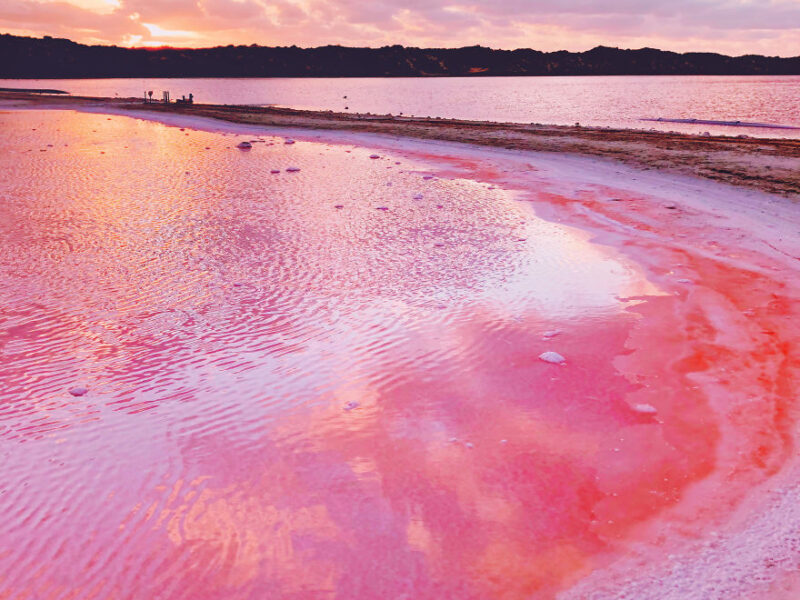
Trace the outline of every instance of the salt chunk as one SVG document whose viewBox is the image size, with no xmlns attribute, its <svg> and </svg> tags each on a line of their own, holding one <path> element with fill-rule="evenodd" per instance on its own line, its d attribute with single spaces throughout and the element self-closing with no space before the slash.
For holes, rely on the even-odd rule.
<svg viewBox="0 0 800 600">
<path fill-rule="evenodd" d="M 237 148 L 244 150 L 253 148 L 251 143 L 246 141 L 241 141 L 237 146 Z"/>
<path fill-rule="evenodd" d="M 417 194 L 412 198 L 415 200 L 419 200 L 423 199 L 423 195 L 421 194 Z"/>
<path fill-rule="evenodd" d="M 557 336 L 561 334 L 563 330 L 557 329 L 555 330 L 549 330 L 542 333 L 542 337 L 546 339 L 549 339 Z"/>
<path fill-rule="evenodd" d="M 382 158 L 380 156 L 376 154 L 373 154 L 368 158 L 373 159 L 378 159 Z"/>
<path fill-rule="evenodd" d="M 552 351 L 547 351 L 539 355 L 539 359 L 545 362 L 556 364 L 563 364 L 567 361 L 563 356 L 556 352 Z"/>
<path fill-rule="evenodd" d="M 301 169 L 298 167 L 289 167 L 285 170 L 288 172 L 299 172 Z"/>
<path fill-rule="evenodd" d="M 295 144 L 295 140 L 291 139 L 286 139 L 284 143 L 288 145 Z"/>
<path fill-rule="evenodd" d="M 692 284 L 693 282 L 692 280 L 683 278 L 685 279 L 678 279 L 677 281 L 678 283 L 687 284 Z"/>
<path fill-rule="evenodd" d="M 352 410 L 360 406 L 359 402 L 355 401 L 348 401 L 344 406 L 344 410 Z"/>
<path fill-rule="evenodd" d="M 272 174 L 279 174 L 281 171 L 278 169 L 271 169 L 270 172 Z"/>
<path fill-rule="evenodd" d="M 638 413 L 648 415 L 653 415 L 657 413 L 657 409 L 653 406 L 649 404 L 643 403 L 633 405 L 633 410 Z"/>
<path fill-rule="evenodd" d="M 77 386 L 72 388 L 71 389 L 70 387 L 69 392 L 72 396 L 79 397 L 84 395 L 88 392 L 88 388 L 84 386 Z"/>
<path fill-rule="evenodd" d="M 339 204 L 335 205 L 336 210 L 337 209 L 341 209 L 344 208 L 344 205 Z"/>
<path fill-rule="evenodd" d="M 381 207 L 376 207 L 377 210 L 387 211 L 388 209 L 388 207 L 384 206 L 379 206 Z"/>
</svg>

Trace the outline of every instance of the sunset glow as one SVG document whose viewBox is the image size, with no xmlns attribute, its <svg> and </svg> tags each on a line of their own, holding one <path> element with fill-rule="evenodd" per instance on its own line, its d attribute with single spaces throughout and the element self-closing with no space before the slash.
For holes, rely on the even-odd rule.
<svg viewBox="0 0 800 600">
<path fill-rule="evenodd" d="M 634 48 L 647 46 L 676 51 L 710 51 L 736 55 L 753 53 L 784 56 L 800 56 L 800 0 L 773 0 L 766 2 L 731 0 L 681 0 L 667 4 L 617 0 L 601 3 L 584 0 L 480 0 L 464 1 L 376 0 L 10 0 L 0 4 L 0 31 L 20 35 L 65 37 L 83 43 L 115 44 L 126 46 L 162 46 L 195 47 L 236 44 L 317 46 L 321 45 L 376 46 L 399 44 L 426 47 L 454 47 L 478 44 L 505 49 L 528 47 L 548 51 L 564 49 L 578 52 L 600 44 Z"/>
</svg>

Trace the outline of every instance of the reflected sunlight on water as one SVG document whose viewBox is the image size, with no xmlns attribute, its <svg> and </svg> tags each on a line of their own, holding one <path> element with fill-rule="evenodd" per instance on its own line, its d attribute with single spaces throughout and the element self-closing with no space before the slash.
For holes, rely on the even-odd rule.
<svg viewBox="0 0 800 600">
<path fill-rule="evenodd" d="M 252 151 L 237 151 L 238 136 L 193 131 L 120 117 L 31 111 L 0 114 L 0 282 L 0 384 L 3 390 L 0 448 L 6 469 L 0 497 L 0 591 L 13 597 L 306 598 L 520 598 L 549 595 L 591 568 L 593 556 L 626 536 L 627 529 L 676 502 L 685 486 L 712 469 L 716 425 L 699 392 L 682 391 L 682 415 L 664 424 L 632 411 L 625 398 L 645 385 L 622 374 L 613 359 L 632 353 L 629 337 L 646 312 L 635 307 L 648 295 L 667 316 L 676 300 L 656 288 L 630 260 L 590 242 L 586 233 L 537 218 L 515 194 L 468 178 L 423 178 L 437 166 L 407 157 L 369 158 L 369 149 L 300 142 L 288 148 L 280 137 L 255 136 Z M 666 398 L 684 387 L 681 372 L 658 374 Z M 549 365 L 535 357 L 556 347 L 568 357 L 568 368 Z M 543 330 L 563 330 L 556 342 L 542 339 Z M 78 384 L 89 388 L 85 396 L 68 393 Z M 686 425 L 704 419 L 704 431 Z"/>
</svg>

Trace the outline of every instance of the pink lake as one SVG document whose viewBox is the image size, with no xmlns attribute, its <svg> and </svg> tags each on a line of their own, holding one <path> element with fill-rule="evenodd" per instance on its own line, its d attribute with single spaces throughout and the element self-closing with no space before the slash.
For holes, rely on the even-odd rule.
<svg viewBox="0 0 800 600">
<path fill-rule="evenodd" d="M 298 133 L 290 146 L 279 132 L 205 131 L 116 116 L 59 111 L 0 111 L 0 457 L 0 598 L 298 598 L 673 598 L 793 597 L 800 545 L 792 546 L 797 422 L 798 260 L 781 245 L 797 234 L 796 221 L 763 216 L 766 234 L 746 209 L 722 210 L 719 199 L 749 203 L 747 193 L 707 184 L 677 183 L 611 165 L 559 159 L 363 137 L 316 139 Z M 538 358 L 545 351 L 564 356 L 561 366 Z"/>
</svg>

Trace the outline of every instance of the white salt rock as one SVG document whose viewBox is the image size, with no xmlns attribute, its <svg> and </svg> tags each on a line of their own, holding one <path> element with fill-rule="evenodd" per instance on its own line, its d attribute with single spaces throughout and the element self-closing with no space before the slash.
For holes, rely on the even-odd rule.
<svg viewBox="0 0 800 600">
<path fill-rule="evenodd" d="M 373 159 L 378 159 L 382 158 L 380 156 L 376 154 L 373 154 L 368 158 Z"/>
<path fill-rule="evenodd" d="M 556 352 L 552 351 L 547 351 L 539 355 L 539 359 L 545 362 L 553 364 L 563 364 L 567 361 L 563 356 Z"/>
<path fill-rule="evenodd" d="M 360 406 L 359 402 L 355 401 L 348 401 L 344 406 L 344 410 L 352 410 Z"/>
<path fill-rule="evenodd" d="M 563 330 L 557 329 L 555 330 L 549 330 L 542 333 L 542 337 L 546 339 L 549 339 L 557 336 L 561 334 Z"/>
<path fill-rule="evenodd" d="M 72 396 L 79 397 L 84 395 L 88 392 L 88 388 L 84 386 L 76 386 L 74 387 L 69 389 L 69 392 Z"/>
<path fill-rule="evenodd" d="M 466 448 L 471 449 L 474 447 L 472 443 L 468 442 L 464 444 Z"/>
<path fill-rule="evenodd" d="M 299 172 L 301 169 L 298 167 L 289 167 L 285 170 L 288 172 Z"/>
<path fill-rule="evenodd" d="M 683 278 L 685 279 L 678 279 L 677 281 L 678 283 L 687 284 L 692 284 L 693 282 L 692 280 Z"/>
<path fill-rule="evenodd" d="M 643 403 L 639 403 L 641 404 L 636 404 L 632 407 L 634 411 L 641 414 L 650 415 L 654 415 L 658 412 L 655 407 L 649 404 Z"/>
<path fill-rule="evenodd" d="M 237 146 L 237 148 L 244 150 L 253 148 L 251 143 L 246 141 L 241 141 Z"/>
</svg>

